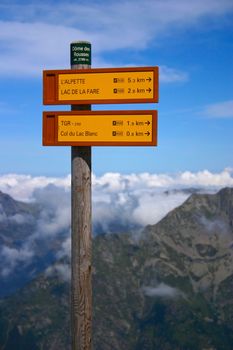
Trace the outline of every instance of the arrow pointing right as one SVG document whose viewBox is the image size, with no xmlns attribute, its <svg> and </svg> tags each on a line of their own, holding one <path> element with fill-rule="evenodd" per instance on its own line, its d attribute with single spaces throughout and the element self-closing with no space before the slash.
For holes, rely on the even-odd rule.
<svg viewBox="0 0 233 350">
<path fill-rule="evenodd" d="M 150 134 L 149 130 L 148 132 L 145 133 L 148 137 Z"/>
<path fill-rule="evenodd" d="M 147 124 L 149 126 L 150 125 L 150 121 L 148 121 L 144 123 Z"/>
</svg>

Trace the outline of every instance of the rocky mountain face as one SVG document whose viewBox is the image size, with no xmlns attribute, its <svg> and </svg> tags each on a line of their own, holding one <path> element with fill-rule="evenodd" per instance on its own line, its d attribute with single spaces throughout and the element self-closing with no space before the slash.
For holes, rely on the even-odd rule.
<svg viewBox="0 0 233 350">
<path fill-rule="evenodd" d="M 55 236 L 50 237 L 44 233 L 46 226 L 44 216 L 45 209 L 38 203 L 25 203 L 15 200 L 8 195 L 0 192 L 0 298 L 13 293 L 30 281 L 52 263 L 56 261 L 56 252 L 61 246 L 66 232 L 60 232 Z M 52 214 L 48 214 L 46 220 L 53 220 Z"/>
<path fill-rule="evenodd" d="M 23 268 L 23 263 L 21 264 L 22 272 L 28 272 L 22 274 L 16 271 L 10 277 L 8 267 L 12 265 L 17 253 L 16 249 L 20 249 L 28 238 L 32 231 L 34 231 L 36 226 L 36 218 L 38 214 L 38 208 L 32 204 L 28 204 L 16 201 L 8 195 L 3 193 L 0 190 L 0 295 L 1 297 L 15 291 L 19 287 L 23 286 L 26 282 L 30 280 L 29 273 L 26 266 Z M 5 264 L 5 260 L 9 260 L 6 267 Z"/>
<path fill-rule="evenodd" d="M 148 266 L 154 267 L 161 271 L 164 277 L 171 274 L 175 277 L 188 280 L 194 292 L 201 292 L 208 295 L 211 300 L 215 301 L 221 289 L 224 282 L 232 276 L 233 270 L 233 190 L 229 188 L 220 191 L 217 195 L 192 195 L 183 205 L 167 215 L 167 217 L 155 226 L 150 226 L 146 228 L 142 244 L 143 248 L 146 248 L 150 256 L 154 256 L 151 261 L 147 261 Z"/>
<path fill-rule="evenodd" d="M 16 242 L 19 244 L 28 237 L 29 232 L 34 229 L 34 219 L 37 214 L 37 210 L 36 206 L 17 201 L 12 198 L 8 195 L 3 193 L 0 190 L 0 245 L 8 244 L 9 247 Z"/>
<path fill-rule="evenodd" d="M 233 344 L 233 189 L 226 188 L 214 195 L 194 194 L 182 205 L 171 212 L 156 225 L 147 226 L 139 237 L 135 238 L 133 234 L 109 235 L 97 236 L 93 242 L 93 337 L 94 349 L 103 350 L 116 350 L 120 349 L 135 350 L 157 349 L 162 350 L 232 350 Z M 45 350 L 62 350 L 70 348 L 69 326 L 70 322 L 69 303 L 69 261 L 65 259 L 58 261 L 18 293 L 0 302 L 0 350 Z"/>
</svg>

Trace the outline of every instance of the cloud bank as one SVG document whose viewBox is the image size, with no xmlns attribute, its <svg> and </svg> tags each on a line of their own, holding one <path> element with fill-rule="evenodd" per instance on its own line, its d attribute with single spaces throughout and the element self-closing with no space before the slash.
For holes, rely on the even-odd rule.
<svg viewBox="0 0 233 350">
<path fill-rule="evenodd" d="M 18 2 L 4 3 L 0 4 L 1 19 L 0 24 L 0 45 L 1 53 L 0 72 L 4 75 L 34 76 L 40 74 L 43 66 L 49 69 L 66 66 L 69 59 L 67 49 L 70 42 L 76 40 L 87 40 L 92 42 L 95 55 L 95 60 L 93 66 L 108 66 L 108 62 L 103 59 L 103 53 L 126 49 L 141 51 L 149 47 L 154 40 L 159 46 L 165 39 L 196 26 L 200 29 L 208 24 L 219 23 L 219 18 L 233 13 L 233 4 L 231 0 L 206 0 L 205 2 L 198 0 L 191 4 L 184 0 L 166 0 L 162 1 L 142 0 L 129 1 L 104 1 L 97 3 L 93 1 L 83 3 L 58 1 L 56 4 L 52 1 L 46 3 L 39 3 L 31 2 L 19 4 Z M 163 68 L 162 81 L 169 82 L 187 78 L 185 73 L 177 72 L 171 67 Z M 56 55 L 56 67 L 54 67 L 54 55 Z M 132 13 L 135 18 L 132 22 Z M 123 39 L 121 33 L 125 33 Z"/>
<path fill-rule="evenodd" d="M 121 229 L 156 223 L 171 210 L 186 200 L 191 192 L 188 190 L 196 188 L 197 190 L 217 192 L 221 187 L 233 186 L 233 173 L 232 169 L 226 169 L 219 173 L 213 173 L 206 170 L 194 173 L 187 171 L 173 175 L 163 174 L 153 174 L 145 173 L 133 174 L 107 173 L 99 177 L 93 174 L 92 181 L 93 221 L 96 230 L 101 229 L 101 231 L 106 232 L 112 227 Z M 7 174 L 0 176 L 0 190 L 21 201 L 39 203 L 44 210 L 41 211 L 40 224 L 42 231 L 53 235 L 61 228 L 66 229 L 70 223 L 70 187 L 71 179 L 70 175 L 62 178 L 50 177 L 35 177 L 28 175 Z M 10 219 L 20 222 L 21 218 L 17 216 Z M 4 219 L 4 214 L 0 210 L 1 218 Z"/>
<path fill-rule="evenodd" d="M 137 234 L 146 224 L 154 224 L 161 220 L 167 213 L 183 203 L 193 191 L 214 193 L 223 187 L 233 186 L 233 169 L 226 169 L 219 173 L 212 173 L 206 170 L 194 173 L 188 171 L 174 175 L 141 173 L 142 174 L 131 174 L 107 173 L 101 176 L 92 175 L 93 234 L 129 232 Z M 11 246 L 6 242 L 0 249 L 0 260 L 5 262 L 0 271 L 1 276 L 7 276 L 21 264 L 26 265 L 31 262 L 38 251 L 49 250 L 56 245 L 54 252 L 57 259 L 62 259 L 70 255 L 70 175 L 62 178 L 50 177 L 35 177 L 28 175 L 7 174 L 0 176 L 0 191 L 5 192 L 17 200 L 32 203 L 37 206 L 38 210 L 37 216 L 20 213 L 8 215 L 4 210 L 3 204 L 0 208 L 0 224 L 23 225 L 30 224 L 29 235 L 17 246 Z M 58 266 L 55 271 L 65 274 L 65 270 Z"/>
<path fill-rule="evenodd" d="M 144 286 L 142 289 L 143 293 L 147 296 L 152 297 L 156 297 L 167 298 L 171 299 L 176 298 L 183 295 L 183 293 L 176 288 L 170 286 L 162 282 L 155 287 L 149 286 Z"/>
<path fill-rule="evenodd" d="M 205 107 L 201 112 L 201 114 L 211 118 L 233 118 L 233 100 L 229 100 L 227 101 L 221 102 L 212 104 Z"/>
</svg>

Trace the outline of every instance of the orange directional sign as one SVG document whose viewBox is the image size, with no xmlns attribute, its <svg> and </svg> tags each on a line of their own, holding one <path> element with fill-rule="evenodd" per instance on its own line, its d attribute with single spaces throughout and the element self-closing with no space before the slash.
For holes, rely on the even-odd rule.
<svg viewBox="0 0 233 350">
<path fill-rule="evenodd" d="M 158 102 L 158 67 L 135 67 L 133 68 L 113 68 L 74 70 L 47 70 L 43 72 L 43 102 L 45 105 L 56 104 L 95 104 L 118 103 L 135 103 Z"/>
<path fill-rule="evenodd" d="M 64 112 L 43 112 L 43 145 L 46 146 L 140 146 L 157 145 L 157 111 L 106 111 L 102 112 L 98 111 L 76 111 Z"/>
</svg>

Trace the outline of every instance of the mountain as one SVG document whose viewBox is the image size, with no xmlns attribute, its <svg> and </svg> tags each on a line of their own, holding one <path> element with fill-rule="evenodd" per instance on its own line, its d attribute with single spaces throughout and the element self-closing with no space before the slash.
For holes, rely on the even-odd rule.
<svg viewBox="0 0 233 350">
<path fill-rule="evenodd" d="M 25 203 L 15 200 L 8 195 L 0 192 L 0 297 L 10 295 L 28 283 L 47 267 L 52 263 L 56 261 L 56 253 L 64 240 L 64 236 L 68 233 L 64 230 L 55 235 L 50 237 L 48 234 L 44 234 L 47 222 L 53 222 L 53 214 L 49 213 L 45 215 L 45 208 L 39 203 Z"/>
<path fill-rule="evenodd" d="M 171 212 L 156 225 L 147 226 L 137 239 L 131 234 L 109 234 L 97 236 L 93 242 L 93 337 L 94 349 L 103 350 L 115 350 L 119 349 L 134 350 L 148 349 L 171 350 L 231 350 L 233 342 L 233 249 L 233 188 L 226 188 L 213 195 L 194 194 L 182 205 Z M 0 301 L 0 350 L 69 349 L 70 340 L 69 331 L 69 260 L 64 258 L 54 264 L 16 294 Z"/>
<path fill-rule="evenodd" d="M 142 246 L 152 257 L 156 251 L 156 257 L 159 253 L 159 259 L 154 259 L 150 262 L 152 266 L 158 266 L 164 276 L 169 276 L 171 271 L 173 276 L 187 279 L 195 292 L 201 291 L 208 294 L 214 301 L 216 299 L 223 282 L 232 275 L 233 271 L 233 209 L 233 190 L 229 188 L 220 191 L 217 195 L 193 195 L 180 207 L 169 213 L 164 220 L 154 226 L 148 226 L 145 231 Z"/>
<path fill-rule="evenodd" d="M 0 245 L 8 244 L 10 246 L 16 241 L 20 245 L 23 240 L 27 239 L 29 232 L 35 229 L 35 224 L 34 220 L 37 215 L 38 210 L 35 205 L 21 202 L 15 200 L 8 195 L 0 191 Z"/>
</svg>

